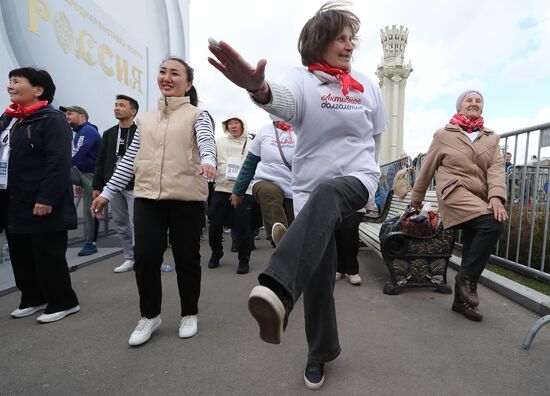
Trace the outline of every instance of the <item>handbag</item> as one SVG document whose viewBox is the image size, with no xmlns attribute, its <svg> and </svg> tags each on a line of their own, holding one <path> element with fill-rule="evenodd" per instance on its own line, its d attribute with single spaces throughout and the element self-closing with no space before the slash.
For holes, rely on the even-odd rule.
<svg viewBox="0 0 550 396">
<path fill-rule="evenodd" d="M 400 198 L 404 198 L 412 189 L 410 178 L 410 173 L 414 170 L 411 166 L 398 171 L 395 175 L 393 183 L 393 188 L 394 194 Z"/>
</svg>

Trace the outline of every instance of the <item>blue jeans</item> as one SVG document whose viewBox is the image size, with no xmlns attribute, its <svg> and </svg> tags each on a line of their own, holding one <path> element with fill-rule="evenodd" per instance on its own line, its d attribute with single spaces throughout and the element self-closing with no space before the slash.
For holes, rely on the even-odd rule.
<svg viewBox="0 0 550 396">
<path fill-rule="evenodd" d="M 337 257 L 335 232 L 343 227 L 348 227 L 355 217 L 355 212 L 367 204 L 369 196 L 368 191 L 358 178 L 347 176 L 332 179 L 317 186 L 275 250 L 265 271 L 259 277 L 259 283 L 266 286 L 275 281 L 282 286 L 291 297 L 292 306 L 302 294 L 304 294 L 305 327 L 309 350 L 308 355 L 309 360 L 327 362 L 336 358 L 340 353 L 334 299 L 335 274 L 337 266 Z M 290 311 L 293 306 L 286 307 Z"/>
</svg>

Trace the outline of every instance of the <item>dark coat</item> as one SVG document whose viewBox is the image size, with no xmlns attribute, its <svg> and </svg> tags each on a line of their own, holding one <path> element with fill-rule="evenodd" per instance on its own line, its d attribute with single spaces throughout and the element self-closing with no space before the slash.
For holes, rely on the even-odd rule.
<svg viewBox="0 0 550 396">
<path fill-rule="evenodd" d="M 70 174 L 71 166 L 72 131 L 67 122 L 63 113 L 49 105 L 29 116 L 17 121 L 11 129 L 10 138 L 10 155 L 8 169 L 9 212 L 8 219 L 8 232 L 16 234 L 32 234 L 48 232 L 57 232 L 77 227 L 77 219 Z M 53 206 L 51 214 L 43 216 L 33 215 L 33 210 L 36 203 Z"/>
<path fill-rule="evenodd" d="M 105 131 L 102 136 L 95 166 L 93 179 L 92 183 L 93 189 L 101 191 L 107 183 L 113 174 L 115 161 L 117 152 L 117 147 L 118 125 Z M 128 143 L 127 148 L 131 144 L 137 127 L 135 123 L 133 123 L 129 131 Z M 127 190 L 133 190 L 134 186 L 134 177 L 125 188 Z"/>
<path fill-rule="evenodd" d="M 4 189 L 0 189 L 0 232 L 4 231 L 7 227 L 8 217 L 8 192 Z M 0 133 L 4 131 L 10 124 L 13 118 L 3 113 L 0 117 Z"/>
</svg>

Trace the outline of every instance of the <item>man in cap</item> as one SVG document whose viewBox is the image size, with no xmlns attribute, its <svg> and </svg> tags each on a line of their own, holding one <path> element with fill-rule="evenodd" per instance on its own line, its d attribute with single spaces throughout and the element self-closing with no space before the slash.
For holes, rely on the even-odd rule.
<svg viewBox="0 0 550 396">
<path fill-rule="evenodd" d="M 79 106 L 69 106 L 65 107 L 61 106 L 59 109 L 65 113 L 67 121 L 75 133 L 73 141 L 73 146 L 71 175 L 72 183 L 83 190 L 83 214 L 86 243 L 77 255 L 81 256 L 85 256 L 93 254 L 97 252 L 95 244 L 97 238 L 98 224 L 98 220 L 91 217 L 90 209 L 92 198 L 92 187 L 93 173 L 101 138 L 98 132 L 98 128 L 88 121 L 89 117 L 88 112 L 83 108 Z"/>
</svg>

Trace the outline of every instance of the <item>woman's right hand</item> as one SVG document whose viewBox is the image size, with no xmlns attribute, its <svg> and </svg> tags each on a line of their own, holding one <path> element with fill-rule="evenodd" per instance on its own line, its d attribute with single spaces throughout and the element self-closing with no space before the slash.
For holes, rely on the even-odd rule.
<svg viewBox="0 0 550 396">
<path fill-rule="evenodd" d="M 411 205 L 412 208 L 417 209 L 422 209 L 423 206 L 421 201 L 411 201 L 410 205 Z"/>
<path fill-rule="evenodd" d="M 244 198 L 243 196 L 235 195 L 237 194 L 232 194 L 229 199 L 231 203 L 232 207 L 236 208 L 237 206 L 241 204 Z"/>
<path fill-rule="evenodd" d="M 91 205 L 90 209 L 92 217 L 96 218 L 100 220 L 104 218 L 104 207 L 108 204 L 109 200 L 101 196 L 98 196 L 98 197 L 94 199 Z"/>
<path fill-rule="evenodd" d="M 241 55 L 236 51 L 226 42 L 220 41 L 217 46 L 209 45 L 209 49 L 216 59 L 209 57 L 208 59 L 209 63 L 219 70 L 222 74 L 236 85 L 249 91 L 256 91 L 262 88 L 266 84 L 265 79 L 265 69 L 267 62 L 265 59 L 260 59 L 255 68 L 243 59 Z"/>
</svg>

